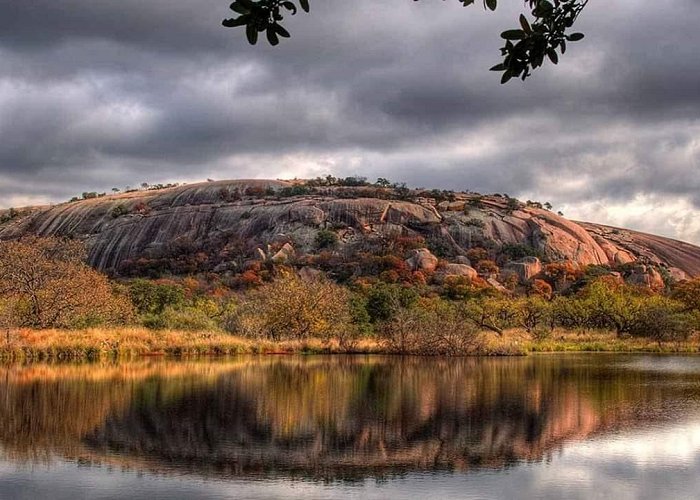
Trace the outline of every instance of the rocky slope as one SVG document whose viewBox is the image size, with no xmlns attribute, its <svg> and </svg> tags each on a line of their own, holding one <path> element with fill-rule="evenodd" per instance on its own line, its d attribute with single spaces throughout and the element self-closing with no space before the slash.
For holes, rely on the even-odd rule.
<svg viewBox="0 0 700 500">
<path fill-rule="evenodd" d="M 323 229 L 333 231 L 339 238 L 338 248 L 346 252 L 359 251 L 400 238 L 423 238 L 432 250 L 453 263 L 469 264 L 465 256 L 469 248 L 482 247 L 496 253 L 505 245 L 524 244 L 549 261 L 567 260 L 579 264 L 623 265 L 633 263 L 661 268 L 677 279 L 700 275 L 700 247 L 666 238 L 590 223 L 570 221 L 536 204 L 524 204 L 500 195 L 484 196 L 468 193 L 422 192 L 373 186 L 357 187 L 300 187 L 299 183 L 282 181 L 238 180 L 201 183 L 158 190 L 133 192 L 44 207 L 37 207 L 0 212 L 0 239 L 10 239 L 30 235 L 58 235 L 83 239 L 88 245 L 90 263 L 101 270 L 118 274 L 125 264 L 152 259 L 180 258 L 184 255 L 194 256 L 203 266 L 218 270 L 233 270 L 246 259 L 271 257 L 282 248 L 280 259 L 317 251 L 317 233 Z"/>
</svg>

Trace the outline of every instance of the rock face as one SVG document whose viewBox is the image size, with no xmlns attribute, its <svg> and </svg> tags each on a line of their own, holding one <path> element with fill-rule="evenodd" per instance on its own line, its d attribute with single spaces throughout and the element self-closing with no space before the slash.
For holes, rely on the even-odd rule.
<svg viewBox="0 0 700 500">
<path fill-rule="evenodd" d="M 542 271 L 542 265 L 540 261 L 537 257 L 526 257 L 521 260 L 509 263 L 506 267 L 505 270 L 513 272 L 517 275 L 520 282 L 523 283 L 527 282 Z"/>
<path fill-rule="evenodd" d="M 456 193 L 451 201 L 436 203 L 434 199 L 411 194 L 398 201 L 398 193 L 376 187 L 356 188 L 324 187 L 300 196 L 287 196 L 294 183 L 283 181 L 240 180 L 202 183 L 154 191 L 133 192 L 53 206 L 19 209 L 18 214 L 0 224 L 0 239 L 14 239 L 25 235 L 64 236 L 85 240 L 91 264 L 100 270 L 119 274 L 126 263 L 197 255 L 213 269 L 224 261 L 256 258 L 256 248 L 267 248 L 267 244 L 292 242 L 294 250 L 272 258 L 286 259 L 316 251 L 315 238 L 320 229 L 334 230 L 339 237 L 340 250 L 350 252 L 380 245 L 397 238 L 422 238 L 431 249 L 438 248 L 448 261 L 467 265 L 466 251 L 472 247 L 500 248 L 506 245 L 524 245 L 534 249 L 550 261 L 567 260 L 580 264 L 637 264 L 665 268 L 675 278 L 700 275 L 700 248 L 666 238 L 594 224 L 571 221 L 536 206 L 516 205 L 504 197 Z M 437 268 L 437 257 L 424 248 L 408 257 L 411 268 L 432 271 Z M 516 263 L 514 269 L 522 279 L 529 279 L 538 266 L 534 261 Z M 657 283 L 658 279 L 647 272 L 642 280 Z"/>
</svg>

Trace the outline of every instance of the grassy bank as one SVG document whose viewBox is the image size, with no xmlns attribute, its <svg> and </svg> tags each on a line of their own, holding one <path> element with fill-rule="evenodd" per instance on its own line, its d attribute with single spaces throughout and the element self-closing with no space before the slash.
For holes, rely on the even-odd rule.
<svg viewBox="0 0 700 500">
<path fill-rule="evenodd" d="M 126 328 L 110 329 L 94 328 L 82 330 L 39 330 L 23 329 L 12 332 L 9 343 L 4 337 L 0 342 L 0 360 L 10 361 L 27 360 L 95 360 L 109 358 L 131 358 L 143 356 L 191 356 L 214 355 L 316 353 L 348 353 L 348 349 L 341 349 L 336 341 L 327 342 L 317 339 L 275 342 L 263 340 L 253 340 L 222 333 L 195 332 L 160 330 L 152 330 L 144 328 Z M 371 340 L 364 340 L 357 343 L 351 351 L 359 353 L 380 353 L 380 344 Z"/>
<path fill-rule="evenodd" d="M 117 329 L 55 330 L 36 330 L 24 329 L 13 332 L 9 341 L 3 338 L 0 342 L 0 360 L 6 361 L 79 360 L 94 360 L 114 358 L 129 359 L 144 356 L 190 356 L 256 354 L 332 354 L 351 353 L 388 354 L 387 348 L 381 341 L 373 339 L 360 340 L 350 347 L 341 347 L 338 342 L 315 339 L 276 342 L 263 340 L 253 340 L 227 334 L 177 331 L 160 331 L 141 328 Z M 605 331 L 583 332 L 557 330 L 545 339 L 537 340 L 523 330 L 513 329 L 500 336 L 486 332 L 480 334 L 473 350 L 473 355 L 522 355 L 541 352 L 670 352 L 699 353 L 700 339 L 696 336 L 682 343 L 657 343 L 644 338 L 618 338 L 614 333 Z"/>
</svg>

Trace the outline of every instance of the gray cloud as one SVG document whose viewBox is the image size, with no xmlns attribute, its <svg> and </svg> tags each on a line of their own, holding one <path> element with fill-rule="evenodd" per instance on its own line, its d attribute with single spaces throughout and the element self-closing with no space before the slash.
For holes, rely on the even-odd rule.
<svg viewBox="0 0 700 500">
<path fill-rule="evenodd" d="M 659 232 L 700 243 L 700 227 L 693 222 L 700 205 L 700 62 L 694 53 L 700 41 L 695 22 L 700 16 L 700 2 L 693 0 L 661 0 L 641 7 L 638 2 L 591 3 L 579 23 L 588 38 L 572 46 L 557 68 L 546 66 L 525 84 L 498 85 L 496 75 L 486 70 L 498 60 L 499 32 L 513 25 L 521 6 L 517 1 L 492 14 L 452 2 L 407 1 L 313 2 L 313 13 L 289 19 L 292 38 L 276 48 L 247 46 L 242 32 L 219 27 L 220 20 L 230 13 L 222 0 L 168 0 L 104 2 L 81 0 L 16 2 L 0 0 L 0 206 L 61 200 L 83 191 L 149 182 L 192 181 L 204 178 L 302 176 L 323 174 L 381 176 L 426 187 L 465 188 L 551 201 L 571 216 Z"/>
</svg>

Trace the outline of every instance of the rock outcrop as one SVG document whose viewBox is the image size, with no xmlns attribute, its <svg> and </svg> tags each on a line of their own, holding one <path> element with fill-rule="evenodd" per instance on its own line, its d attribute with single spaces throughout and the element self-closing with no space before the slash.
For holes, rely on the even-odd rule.
<svg viewBox="0 0 700 500">
<path fill-rule="evenodd" d="M 456 263 L 451 263 L 446 265 L 438 271 L 440 274 L 446 277 L 454 276 L 465 277 L 472 279 L 476 278 L 478 275 L 477 271 L 469 265 Z"/>
<path fill-rule="evenodd" d="M 421 249 L 417 249 L 412 252 L 412 256 L 406 260 L 406 262 L 410 269 L 414 271 L 421 271 L 430 273 L 434 272 L 438 265 L 438 258 L 425 248 Z"/>
<path fill-rule="evenodd" d="M 526 283 L 542 271 L 542 265 L 538 257 L 526 257 L 520 260 L 506 264 L 505 270 L 513 272 L 517 275 L 518 279 L 521 283 Z"/>
<path fill-rule="evenodd" d="M 195 254 L 215 268 L 224 260 L 233 261 L 264 257 L 287 261 L 293 257 L 316 251 L 315 237 L 321 229 L 336 231 L 341 249 L 349 252 L 383 244 L 395 238 L 422 238 L 430 249 L 438 248 L 449 262 L 468 265 L 467 250 L 474 247 L 499 248 L 509 245 L 522 245 L 534 249 L 548 261 L 571 261 L 582 266 L 590 264 L 609 265 L 635 264 L 665 269 L 675 279 L 700 275 L 700 248 L 671 239 L 589 223 L 571 221 L 538 206 L 521 204 L 498 195 L 482 196 L 456 192 L 450 201 L 438 202 L 415 192 L 399 193 L 387 188 L 370 187 L 356 188 L 322 187 L 292 197 L 296 183 L 281 181 L 239 180 L 201 183 L 159 190 L 126 193 L 58 205 L 16 210 L 11 218 L 0 217 L 0 239 L 11 239 L 29 235 L 54 235 L 83 239 L 88 246 L 90 264 L 101 270 L 118 274 L 125 263 L 172 258 Z M 408 258 L 412 269 L 434 271 L 438 265 L 437 258 L 425 248 Z M 537 265 L 533 260 L 509 265 L 524 281 L 536 274 Z M 287 241 L 291 246 L 281 254 L 256 256 L 256 248 L 283 247 Z M 640 280 L 655 286 L 659 280 L 648 272 Z"/>
</svg>

